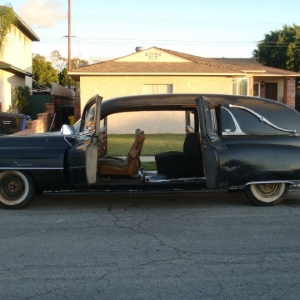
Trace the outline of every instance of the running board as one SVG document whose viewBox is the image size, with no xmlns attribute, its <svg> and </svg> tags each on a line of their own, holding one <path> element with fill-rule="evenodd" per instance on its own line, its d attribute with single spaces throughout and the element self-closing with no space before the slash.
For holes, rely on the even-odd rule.
<svg viewBox="0 0 300 300">
<path fill-rule="evenodd" d="M 166 176 L 162 174 L 159 174 L 155 171 L 148 171 L 140 170 L 139 172 L 139 176 L 141 180 L 141 181 L 146 182 L 158 183 L 165 182 L 185 182 L 200 181 L 198 180 L 205 181 L 206 179 L 206 177 L 195 177 L 175 178 L 169 178 Z"/>
</svg>

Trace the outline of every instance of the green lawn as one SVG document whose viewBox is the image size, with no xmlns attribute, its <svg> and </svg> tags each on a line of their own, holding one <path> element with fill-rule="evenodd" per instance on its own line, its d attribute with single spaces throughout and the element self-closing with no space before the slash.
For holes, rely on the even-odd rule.
<svg viewBox="0 0 300 300">
<path fill-rule="evenodd" d="M 183 151 L 183 145 L 185 137 L 185 134 L 147 134 L 143 147 L 141 155 L 144 156 L 152 156 L 158 153 L 169 151 Z M 126 155 L 134 140 L 134 134 L 125 134 L 121 135 L 117 134 L 112 134 L 108 136 L 108 153 L 106 154 L 118 156 Z"/>
<path fill-rule="evenodd" d="M 142 160 L 141 165 L 141 169 L 145 170 L 146 171 L 155 171 L 156 169 L 156 163 L 155 161 L 147 162 L 143 162 Z"/>
<path fill-rule="evenodd" d="M 185 134 L 147 134 L 143 146 L 141 156 L 153 156 L 158 153 L 169 151 L 182 151 L 185 137 Z M 108 136 L 108 155 L 121 156 L 126 156 L 128 152 L 134 141 L 134 134 L 121 134 L 123 135 L 116 134 L 112 134 Z M 148 171 L 156 170 L 156 164 L 154 160 L 150 162 L 142 162 L 140 167 Z"/>
</svg>

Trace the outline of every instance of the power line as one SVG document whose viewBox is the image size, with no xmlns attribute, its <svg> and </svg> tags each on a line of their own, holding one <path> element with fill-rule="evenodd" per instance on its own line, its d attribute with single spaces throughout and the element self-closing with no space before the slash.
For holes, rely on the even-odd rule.
<svg viewBox="0 0 300 300">
<path fill-rule="evenodd" d="M 149 45 L 158 44 L 172 44 L 177 43 L 183 45 L 204 45 L 218 46 L 225 45 L 230 46 L 243 45 L 247 46 L 248 45 L 257 45 L 257 41 L 211 41 L 189 40 L 170 40 L 162 39 L 164 40 L 152 39 L 104 39 L 100 37 L 98 38 L 75 38 L 74 41 L 78 43 L 93 44 L 119 44 L 117 45 L 126 44 L 141 43 Z M 64 41 L 57 38 L 48 37 L 50 38 L 45 37 L 41 37 L 41 41 L 51 43 L 55 41 Z"/>
<path fill-rule="evenodd" d="M 282 26 L 281 22 L 272 23 L 260 22 L 243 22 L 225 21 L 221 20 L 217 21 L 215 20 L 211 21 L 201 20 L 180 19 L 156 18 L 144 18 L 116 16 L 99 15 L 89 14 L 72 14 L 72 20 L 87 21 L 93 22 L 95 21 L 100 23 L 103 22 L 123 23 L 157 25 L 184 26 L 199 27 L 224 28 L 234 28 L 238 27 L 249 28 L 258 28 L 265 27 Z M 30 23 L 30 21 L 49 20 L 63 20 L 67 21 L 69 15 L 65 13 L 53 14 L 42 14 L 23 14 L 22 17 L 24 20 Z"/>
</svg>

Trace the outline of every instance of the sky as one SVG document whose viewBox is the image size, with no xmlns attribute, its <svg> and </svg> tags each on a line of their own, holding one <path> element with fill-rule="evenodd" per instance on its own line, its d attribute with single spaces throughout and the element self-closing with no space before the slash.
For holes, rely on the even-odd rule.
<svg viewBox="0 0 300 300">
<path fill-rule="evenodd" d="M 18 15 L 24 20 L 40 39 L 40 42 L 33 42 L 33 53 L 39 54 L 50 60 L 51 51 L 58 50 L 63 57 L 68 58 L 68 5 L 70 1 L 71 31 L 71 58 L 78 57 L 86 60 L 90 63 L 121 57 L 134 53 L 137 46 L 148 48 L 154 46 L 204 57 L 210 57 L 247 58 L 252 57 L 252 53 L 258 42 L 264 39 L 265 35 L 275 30 L 281 30 L 284 25 L 300 25 L 300 0 L 287 0 L 283 1 L 269 0 L 226 0 L 153 0 L 147 1 L 133 0 L 15 0 L 11 2 L 2 2 L 1 5 L 10 4 Z"/>
</svg>

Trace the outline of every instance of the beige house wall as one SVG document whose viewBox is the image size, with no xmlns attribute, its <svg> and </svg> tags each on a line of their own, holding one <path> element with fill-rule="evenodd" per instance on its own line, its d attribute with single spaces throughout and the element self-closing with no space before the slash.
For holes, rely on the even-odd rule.
<svg viewBox="0 0 300 300">
<path fill-rule="evenodd" d="M 30 73 L 32 72 L 32 41 L 25 35 L 16 27 L 14 27 L 7 36 L 4 42 L 4 46 L 0 52 L 0 61 L 13 65 L 13 66 L 26 71 Z M 11 102 L 11 89 L 16 86 L 22 86 L 27 85 L 31 87 L 32 85 L 32 78 L 27 76 L 20 77 L 4 70 L 0 70 L 0 102 L 2 102 L 2 111 L 7 111 Z"/>
<path fill-rule="evenodd" d="M 192 76 L 135 76 L 129 75 L 127 76 L 81 76 L 80 80 L 81 100 L 81 108 L 83 108 L 88 99 L 97 94 L 101 95 L 104 100 L 120 96 L 133 95 L 143 94 L 143 85 L 148 84 L 171 84 L 173 87 L 173 93 L 217 93 L 232 94 L 232 78 L 228 77 Z"/>
<path fill-rule="evenodd" d="M 2 112 L 6 112 L 8 110 L 9 106 L 11 103 L 11 89 L 16 86 L 23 86 L 24 84 L 24 78 L 19 77 L 9 72 L 4 71 L 0 69 L 0 101 L 2 104 Z"/>
<path fill-rule="evenodd" d="M 19 68 L 28 72 L 32 72 L 32 41 L 23 33 L 16 27 L 14 27 L 7 36 L 5 40 L 4 47 L 4 51 L 0 55 L 1 60 L 7 62 L 5 63 L 11 64 Z"/>
<path fill-rule="evenodd" d="M 136 47 L 136 52 L 117 59 L 85 67 L 68 73 L 76 79 L 80 78 L 81 109 L 83 109 L 88 99 L 97 94 L 101 95 L 105 101 L 111 98 L 129 95 L 137 95 L 147 93 L 160 93 L 233 94 L 242 94 L 250 96 L 256 95 L 262 97 L 274 97 L 266 92 L 266 83 L 277 83 L 277 96 L 276 100 L 294 107 L 295 81 L 296 73 L 282 70 L 282 71 L 260 65 L 252 59 L 224 59 L 217 61 L 213 59 L 207 59 L 173 51 L 152 47 L 145 50 L 141 47 Z M 167 126 L 167 120 L 172 119 L 166 115 L 158 117 L 158 113 L 152 114 L 148 112 L 132 116 L 125 114 L 110 117 L 113 120 L 109 122 L 109 130 L 120 132 L 121 129 L 127 133 L 132 133 L 141 123 L 143 127 L 149 124 L 150 132 L 163 128 L 164 132 L 182 131 L 184 124 L 181 116 L 173 114 L 173 123 Z M 133 125 L 129 128 L 126 124 Z M 178 128 L 173 126 L 178 123 Z"/>
<path fill-rule="evenodd" d="M 83 109 L 88 99 L 97 94 L 103 97 L 104 101 L 108 99 L 120 96 L 143 94 L 143 85 L 148 84 L 169 84 L 173 86 L 173 93 L 217 93 L 232 94 L 232 79 L 225 77 L 195 76 L 128 76 L 94 76 L 86 77 L 82 76 L 80 80 L 81 96 L 81 108 Z M 136 128 L 144 129 L 146 134 L 155 133 L 184 133 L 185 127 L 185 116 L 183 112 L 170 113 L 164 112 L 144 112 L 140 113 L 125 113 L 113 115 L 108 118 L 108 133 L 134 133 Z"/>
</svg>

